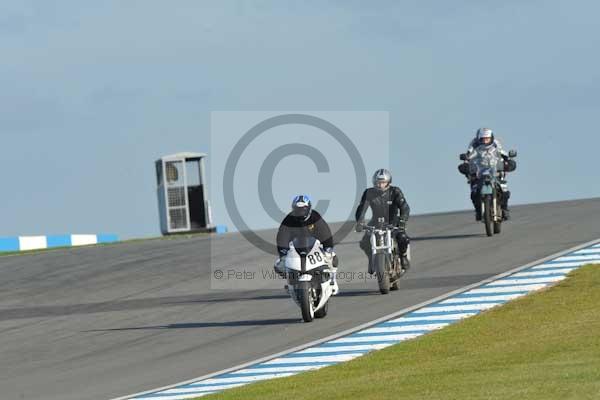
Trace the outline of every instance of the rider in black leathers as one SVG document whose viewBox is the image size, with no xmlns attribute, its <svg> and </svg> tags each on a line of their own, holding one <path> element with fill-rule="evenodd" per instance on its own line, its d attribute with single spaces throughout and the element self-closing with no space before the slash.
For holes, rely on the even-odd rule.
<svg viewBox="0 0 600 400">
<path fill-rule="evenodd" d="M 392 178 L 391 173 L 385 169 L 378 169 L 373 176 L 373 187 L 365 190 L 356 211 L 355 217 L 357 222 L 356 231 L 361 233 L 364 223 L 363 219 L 369 205 L 372 211 L 372 217 L 367 225 L 375 225 L 380 217 L 383 217 L 386 224 L 391 224 L 400 228 L 395 234 L 400 253 L 401 264 L 404 270 L 408 270 L 410 266 L 407 254 L 408 247 L 410 240 L 406 233 L 406 222 L 409 218 L 410 210 L 409 206 L 400 188 L 395 186 L 391 186 Z M 360 243 L 360 247 L 364 252 L 369 260 L 369 273 L 373 273 L 373 269 L 371 263 L 371 253 L 370 236 L 365 234 Z"/>
<path fill-rule="evenodd" d="M 289 244 L 294 238 L 309 235 L 314 237 L 320 241 L 326 257 L 330 257 L 331 265 L 333 267 L 332 284 L 334 287 L 334 296 L 339 290 L 336 278 L 337 268 L 339 263 L 338 258 L 333 249 L 334 245 L 333 236 L 328 224 L 318 212 L 312 208 L 312 201 L 308 195 L 297 195 L 292 202 L 292 210 L 283 220 L 279 228 L 276 239 L 278 254 L 279 256 L 275 263 L 274 268 L 277 273 L 283 276 L 284 272 L 285 258 L 289 249 Z"/>
<path fill-rule="evenodd" d="M 312 209 L 312 205 L 307 195 L 300 195 L 295 199 L 292 211 L 284 219 L 279 228 L 276 239 L 279 256 L 285 256 L 289 248 L 289 242 L 296 237 L 308 234 L 318 239 L 322 244 L 324 249 L 333 249 L 334 245 L 332 234 L 328 224 L 316 210 Z M 295 206 L 298 204 L 306 203 L 306 206 L 300 207 Z"/>
</svg>

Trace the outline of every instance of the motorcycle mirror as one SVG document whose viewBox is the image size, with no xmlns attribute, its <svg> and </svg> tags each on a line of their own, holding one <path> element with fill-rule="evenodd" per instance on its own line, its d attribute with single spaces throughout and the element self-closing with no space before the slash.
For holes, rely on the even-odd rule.
<svg viewBox="0 0 600 400">
<path fill-rule="evenodd" d="M 509 157 L 513 158 L 517 156 L 517 151 L 515 150 L 510 150 L 509 153 Z"/>
<path fill-rule="evenodd" d="M 459 158 L 461 159 L 459 160 L 466 161 L 467 159 L 467 155 L 465 153 L 461 153 L 463 154 L 460 154 Z"/>
</svg>

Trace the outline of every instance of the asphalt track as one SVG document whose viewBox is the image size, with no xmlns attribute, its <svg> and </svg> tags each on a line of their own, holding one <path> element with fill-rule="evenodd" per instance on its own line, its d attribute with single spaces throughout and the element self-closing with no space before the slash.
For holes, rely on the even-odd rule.
<svg viewBox="0 0 600 400">
<path fill-rule="evenodd" d="M 414 266 L 402 283 L 401 291 L 385 296 L 378 294 L 375 281 L 353 277 L 351 282 L 340 281 L 341 294 L 333 299 L 328 317 L 309 324 L 299 322 L 299 312 L 281 289 L 260 289 L 264 283 L 236 280 L 248 290 L 215 290 L 211 288 L 211 276 L 216 268 L 236 263 L 267 267 L 274 258 L 253 247 L 238 234 L 230 234 L 210 239 L 202 237 L 137 242 L 101 247 L 58 250 L 39 254 L 0 257 L 0 398 L 60 400 L 108 399 L 193 378 L 271 354 L 341 331 L 562 250 L 600 237 L 600 198 L 513 207 L 513 221 L 504 225 L 502 235 L 489 239 L 483 235 L 483 225 L 474 223 L 471 211 L 412 217 L 408 225 Z M 340 270 L 363 272 L 366 260 L 357 246 L 360 235 L 352 233 L 336 247 L 340 260 Z M 264 286 L 277 286 L 279 282 L 269 281 Z"/>
</svg>

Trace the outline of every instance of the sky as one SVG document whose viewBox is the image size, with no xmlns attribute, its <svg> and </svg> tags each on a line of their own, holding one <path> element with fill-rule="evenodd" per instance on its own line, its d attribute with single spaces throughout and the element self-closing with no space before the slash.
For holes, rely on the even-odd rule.
<svg viewBox="0 0 600 400">
<path fill-rule="evenodd" d="M 458 158 L 479 126 L 491 126 L 506 148 L 518 149 L 518 169 L 509 177 L 513 203 L 519 204 L 600 196 L 595 162 L 600 144 L 596 121 L 600 112 L 600 26 L 597 22 L 600 4 L 593 1 L 376 1 L 304 1 L 106 1 L 100 2 L 0 1 L 0 168 L 2 180 L 0 203 L 0 236 L 70 233 L 112 232 L 128 238 L 159 235 L 154 161 L 161 156 L 181 151 L 204 151 L 211 155 L 211 112 L 221 111 L 375 111 L 389 114 L 389 141 L 380 143 L 387 164 L 416 214 L 470 208 L 467 184 L 457 171 Z M 214 203 L 214 221 L 231 224 L 223 205 Z M 210 190 L 216 199 L 221 190 L 219 179 L 211 179 Z M 276 226 L 276 220 L 255 218 L 256 227 Z M 349 212 L 331 207 L 330 221 Z M 297 160 L 308 165 L 306 175 L 317 174 L 310 160 Z M 256 190 L 256 183 L 248 182 L 248 190 Z"/>
</svg>

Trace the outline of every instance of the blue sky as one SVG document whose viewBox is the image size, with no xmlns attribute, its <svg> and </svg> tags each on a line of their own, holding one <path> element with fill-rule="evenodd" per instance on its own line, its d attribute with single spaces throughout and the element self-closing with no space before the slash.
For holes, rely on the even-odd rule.
<svg viewBox="0 0 600 400">
<path fill-rule="evenodd" d="M 159 234 L 153 161 L 161 155 L 182 151 L 210 151 L 210 111 L 309 110 L 388 111 L 390 118 L 390 167 L 416 213 L 470 208 L 465 181 L 456 173 L 457 158 L 478 126 L 492 126 L 508 148 L 519 150 L 519 167 L 510 180 L 515 204 L 600 196 L 595 162 L 600 141 L 596 128 L 600 107 L 599 5 L 592 1 L 457 1 L 301 2 L 153 1 L 56 2 L 4 0 L 0 5 L 0 164 L 2 183 L 0 236 L 36 234 L 115 232 L 126 238 Z"/>
</svg>

